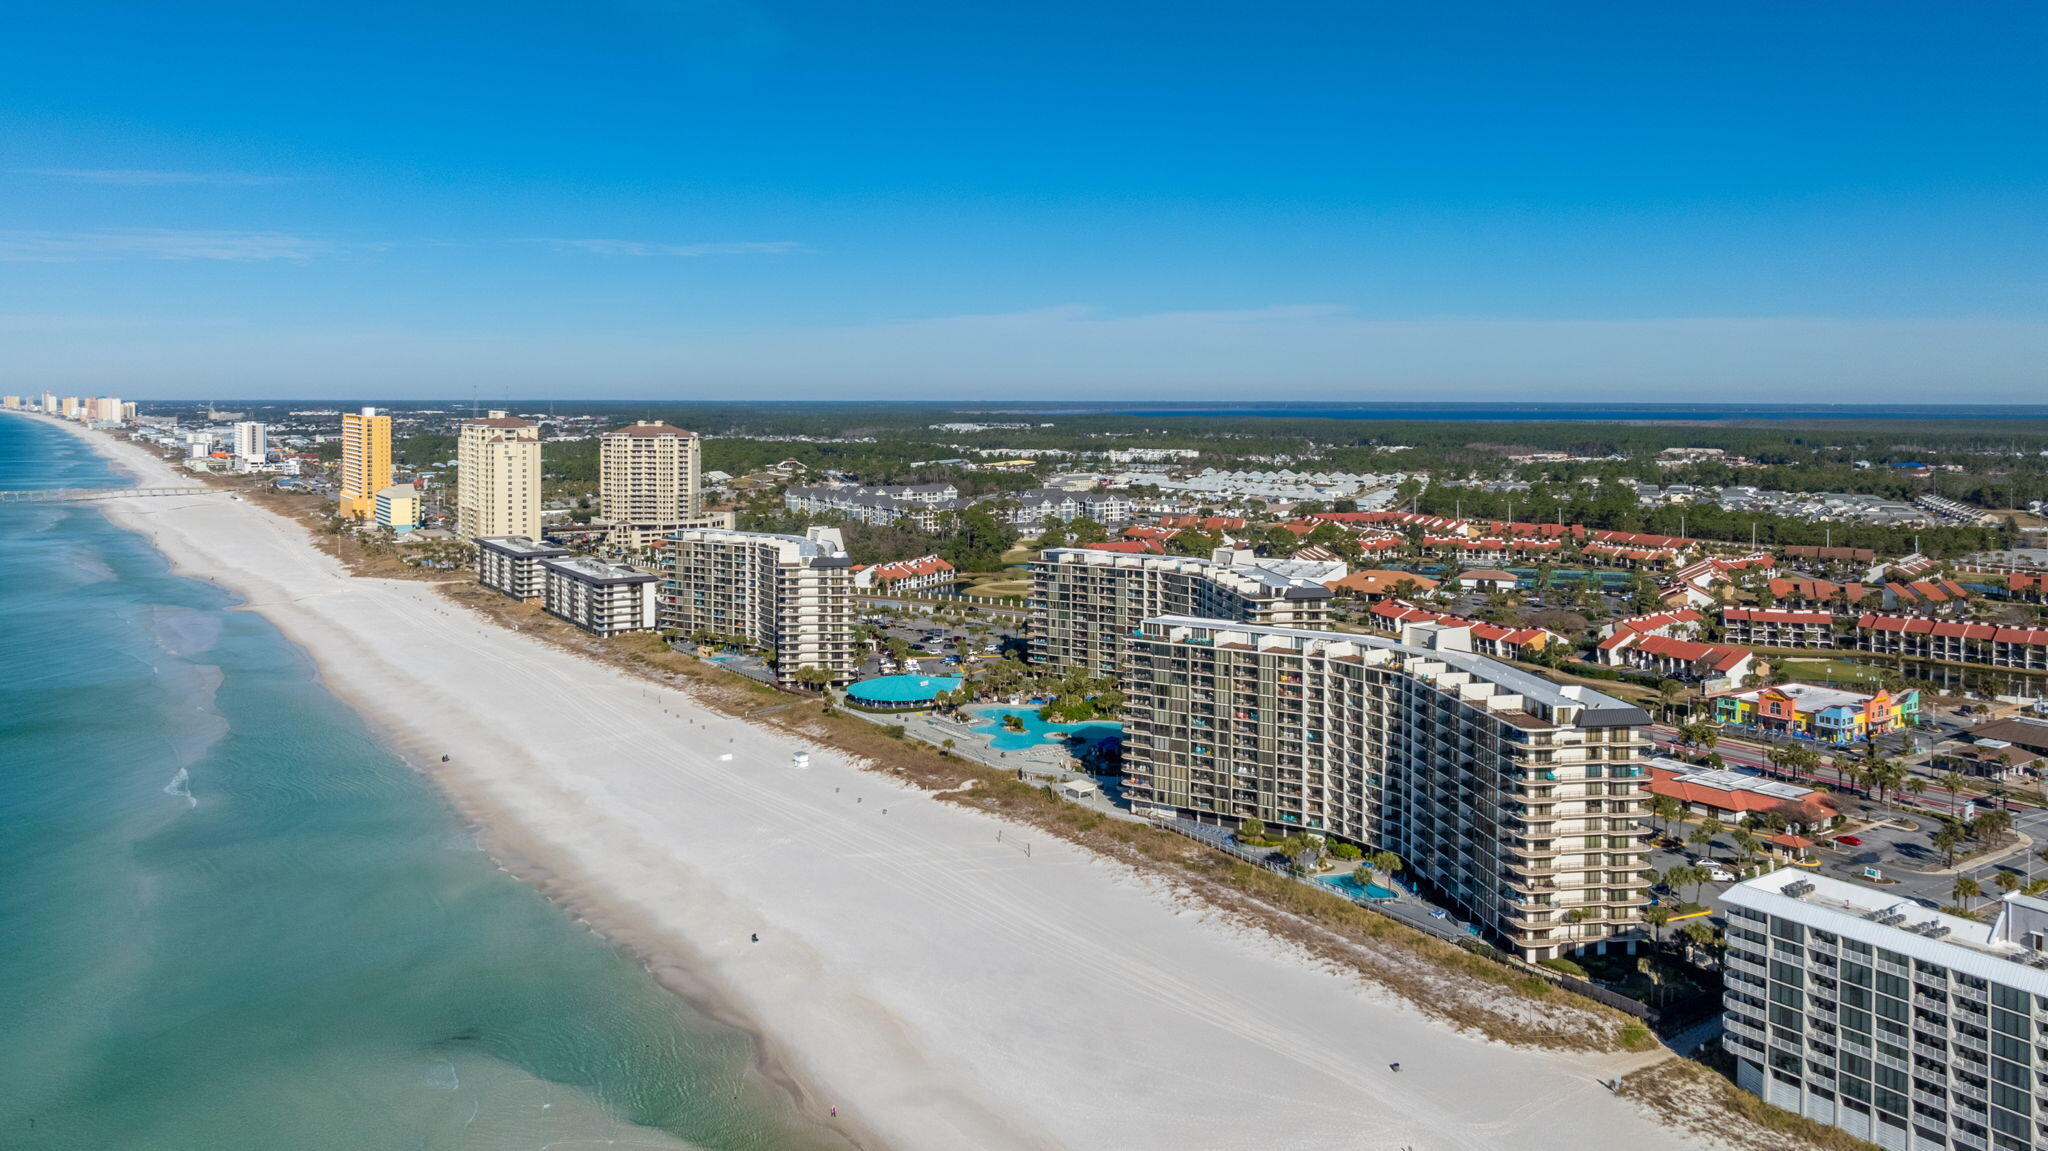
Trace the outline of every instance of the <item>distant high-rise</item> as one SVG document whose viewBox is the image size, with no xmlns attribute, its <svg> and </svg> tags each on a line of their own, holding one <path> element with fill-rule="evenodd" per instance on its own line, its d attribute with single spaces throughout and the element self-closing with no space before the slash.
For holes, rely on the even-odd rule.
<svg viewBox="0 0 2048 1151">
<path fill-rule="evenodd" d="M 604 433 L 600 438 L 600 483 L 605 517 L 612 524 L 611 543 L 628 548 L 643 547 L 694 523 L 701 514 L 701 446 L 698 434 L 661 423 L 639 423 Z"/>
<path fill-rule="evenodd" d="M 342 415 L 342 453 L 340 471 L 339 515 L 365 520 L 374 514 L 376 494 L 392 483 L 391 440 L 391 417 L 377 414 L 374 407 L 364 407 L 360 414 L 346 413 Z"/>
<path fill-rule="evenodd" d="M 538 425 L 494 409 L 487 418 L 463 420 L 458 442 L 457 528 L 463 538 L 520 536 L 534 540 L 542 537 L 541 506 L 542 455 Z"/>
<path fill-rule="evenodd" d="M 264 463 L 267 457 L 267 433 L 265 423 L 254 421 L 243 421 L 233 424 L 233 449 L 237 466 L 243 470 Z"/>
</svg>

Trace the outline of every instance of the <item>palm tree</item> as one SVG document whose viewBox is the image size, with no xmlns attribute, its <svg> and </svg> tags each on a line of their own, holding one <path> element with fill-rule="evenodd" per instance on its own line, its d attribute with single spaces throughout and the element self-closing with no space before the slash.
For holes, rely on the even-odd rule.
<svg viewBox="0 0 2048 1151">
<path fill-rule="evenodd" d="M 1719 820 L 1710 816 L 1702 821 L 1698 828 L 1688 837 L 1688 842 L 1702 847 L 1711 852 L 1715 839 L 1725 828 Z"/>
<path fill-rule="evenodd" d="M 1927 781 L 1923 778 L 1916 775 L 1905 780 L 1903 784 L 1904 791 L 1917 797 L 1925 792 L 1928 786 Z"/>
<path fill-rule="evenodd" d="M 1930 838 L 1931 846 L 1944 853 L 1944 866 L 1953 866 L 1957 850 L 1963 842 L 1965 837 L 1961 826 L 1953 820 L 1945 820 L 1942 825 Z"/>
<path fill-rule="evenodd" d="M 1950 771 L 1941 776 L 1938 781 L 1940 787 L 1949 793 L 1951 814 L 1955 814 L 1959 809 L 1959 793 L 1965 782 L 1962 776 L 1956 772 Z"/>
<path fill-rule="evenodd" d="M 1663 930 L 1673 915 L 1669 908 L 1659 905 L 1645 909 L 1644 916 L 1653 931 L 1653 942 L 1661 946 Z"/>
<path fill-rule="evenodd" d="M 1961 904 L 1965 911 L 1969 911 L 1970 901 L 1982 895 L 1982 887 L 1976 879 L 1967 875 L 1957 876 L 1952 889 L 1952 896 Z"/>
<path fill-rule="evenodd" d="M 2009 869 L 2000 869 L 1994 877 L 1994 883 L 2002 892 L 2010 893 L 2019 889 L 2025 884 L 2024 879 L 2016 872 Z"/>
<path fill-rule="evenodd" d="M 1652 796 L 1649 806 L 1649 814 L 1658 821 L 1660 834 L 1668 834 L 1670 824 L 1683 816 L 1683 806 L 1675 797 L 1664 795 Z"/>
</svg>

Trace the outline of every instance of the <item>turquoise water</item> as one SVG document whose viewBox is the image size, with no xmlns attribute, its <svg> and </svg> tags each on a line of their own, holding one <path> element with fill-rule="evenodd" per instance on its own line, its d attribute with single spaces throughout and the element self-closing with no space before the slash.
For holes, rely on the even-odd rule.
<svg viewBox="0 0 2048 1151">
<path fill-rule="evenodd" d="M 1361 898 L 1378 900 L 1396 898 L 1397 892 L 1377 884 L 1368 883 L 1361 885 L 1357 879 L 1350 875 L 1319 878 L 1318 883 L 1330 887 L 1348 898 L 1356 900 Z"/>
<path fill-rule="evenodd" d="M 956 690 L 964 680 L 958 677 L 906 675 L 881 676 L 849 685 L 848 691 L 853 697 L 876 702 L 898 703 L 931 701 L 938 693 Z"/>
<path fill-rule="evenodd" d="M 969 730 L 991 736 L 991 746 L 998 750 L 1019 750 L 1051 742 L 1062 742 L 1084 760 L 1097 748 L 1110 743 L 1121 743 L 1122 725 L 1113 722 L 1053 723 L 1041 719 L 1035 707 L 982 706 L 968 709 L 978 720 Z M 1022 732 L 1004 729 L 1001 718 L 1006 715 L 1016 715 L 1024 723 Z M 1056 732 L 1068 735 L 1068 739 L 1056 741 L 1050 737 Z"/>
<path fill-rule="evenodd" d="M 759 1073 L 749 1037 L 684 1007 L 634 963 L 495 866 L 457 815 L 317 682 L 308 660 L 258 615 L 239 611 L 213 586 L 174 576 L 141 537 L 111 527 L 91 505 L 0 505 L 0 1018 L 0 1146 L 15 1151 L 248 1151 L 668 1147 L 779 1149 L 836 1146 Z M 0 488 L 106 486 L 117 478 L 61 431 L 0 416 Z"/>
</svg>

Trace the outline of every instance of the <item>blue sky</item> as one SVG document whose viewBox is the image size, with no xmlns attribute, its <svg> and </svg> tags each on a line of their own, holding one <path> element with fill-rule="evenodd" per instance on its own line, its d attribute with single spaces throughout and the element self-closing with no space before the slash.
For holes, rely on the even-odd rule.
<svg viewBox="0 0 2048 1151">
<path fill-rule="evenodd" d="M 143 396 L 868 397 L 1251 399 L 1742 398 L 2026 401 L 2048 396 L 2048 9 L 2029 3 L 1300 4 L 1103 2 L 1012 5 L 634 0 L 411 4 L 76 3 L 18 6 L 0 43 L 0 389 L 56 387 Z"/>
</svg>

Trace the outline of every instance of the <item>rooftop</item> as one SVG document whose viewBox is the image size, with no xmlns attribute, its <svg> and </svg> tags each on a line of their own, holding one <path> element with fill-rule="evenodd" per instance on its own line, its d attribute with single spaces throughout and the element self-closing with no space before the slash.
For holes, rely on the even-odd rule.
<svg viewBox="0 0 2048 1151">
<path fill-rule="evenodd" d="M 2026 934 L 2048 925 L 2048 901 L 2011 892 L 2002 900 L 1999 921 L 1994 925 L 1944 913 L 1879 889 L 1835 879 L 1808 869 L 1788 867 L 1732 886 L 1722 894 L 1727 904 L 1794 920 L 1836 935 L 2048 997 L 2048 956 L 2023 944 Z"/>
<path fill-rule="evenodd" d="M 569 555 L 568 549 L 540 542 L 521 536 L 507 537 L 479 537 L 475 541 L 479 546 L 510 555 L 542 558 Z"/>
<path fill-rule="evenodd" d="M 1145 626 L 1167 629 L 1183 627 L 1212 632 L 1229 632 L 1254 637 L 1278 637 L 1294 641 L 1300 650 L 1313 650 L 1313 645 L 1347 644 L 1359 648 L 1389 652 L 1424 661 L 1436 662 L 1548 708 L 1566 707 L 1583 709 L 1578 722 L 1583 726 L 1619 726 L 1647 724 L 1651 718 L 1640 708 L 1582 685 L 1560 685 L 1539 675 L 1469 652 L 1420 647 L 1369 634 L 1260 626 L 1198 617 L 1166 616 L 1145 620 Z"/>
<path fill-rule="evenodd" d="M 695 437 L 696 433 L 682 429 L 663 423 L 637 423 L 621 428 L 613 429 L 600 434 L 607 437 L 631 437 L 650 438 L 670 436 Z"/>
<path fill-rule="evenodd" d="M 603 582 L 647 582 L 656 579 L 654 575 L 626 565 L 614 564 L 589 556 L 575 556 L 566 558 L 555 558 L 544 561 L 545 566 L 586 579 Z"/>
<path fill-rule="evenodd" d="M 1785 683 L 1774 686 L 1759 688 L 1731 694 L 1732 698 L 1754 700 L 1768 693 L 1777 692 L 1789 697 L 1800 711 L 1815 712 L 1837 707 L 1861 708 L 1874 696 L 1844 689 L 1804 683 Z"/>
</svg>

